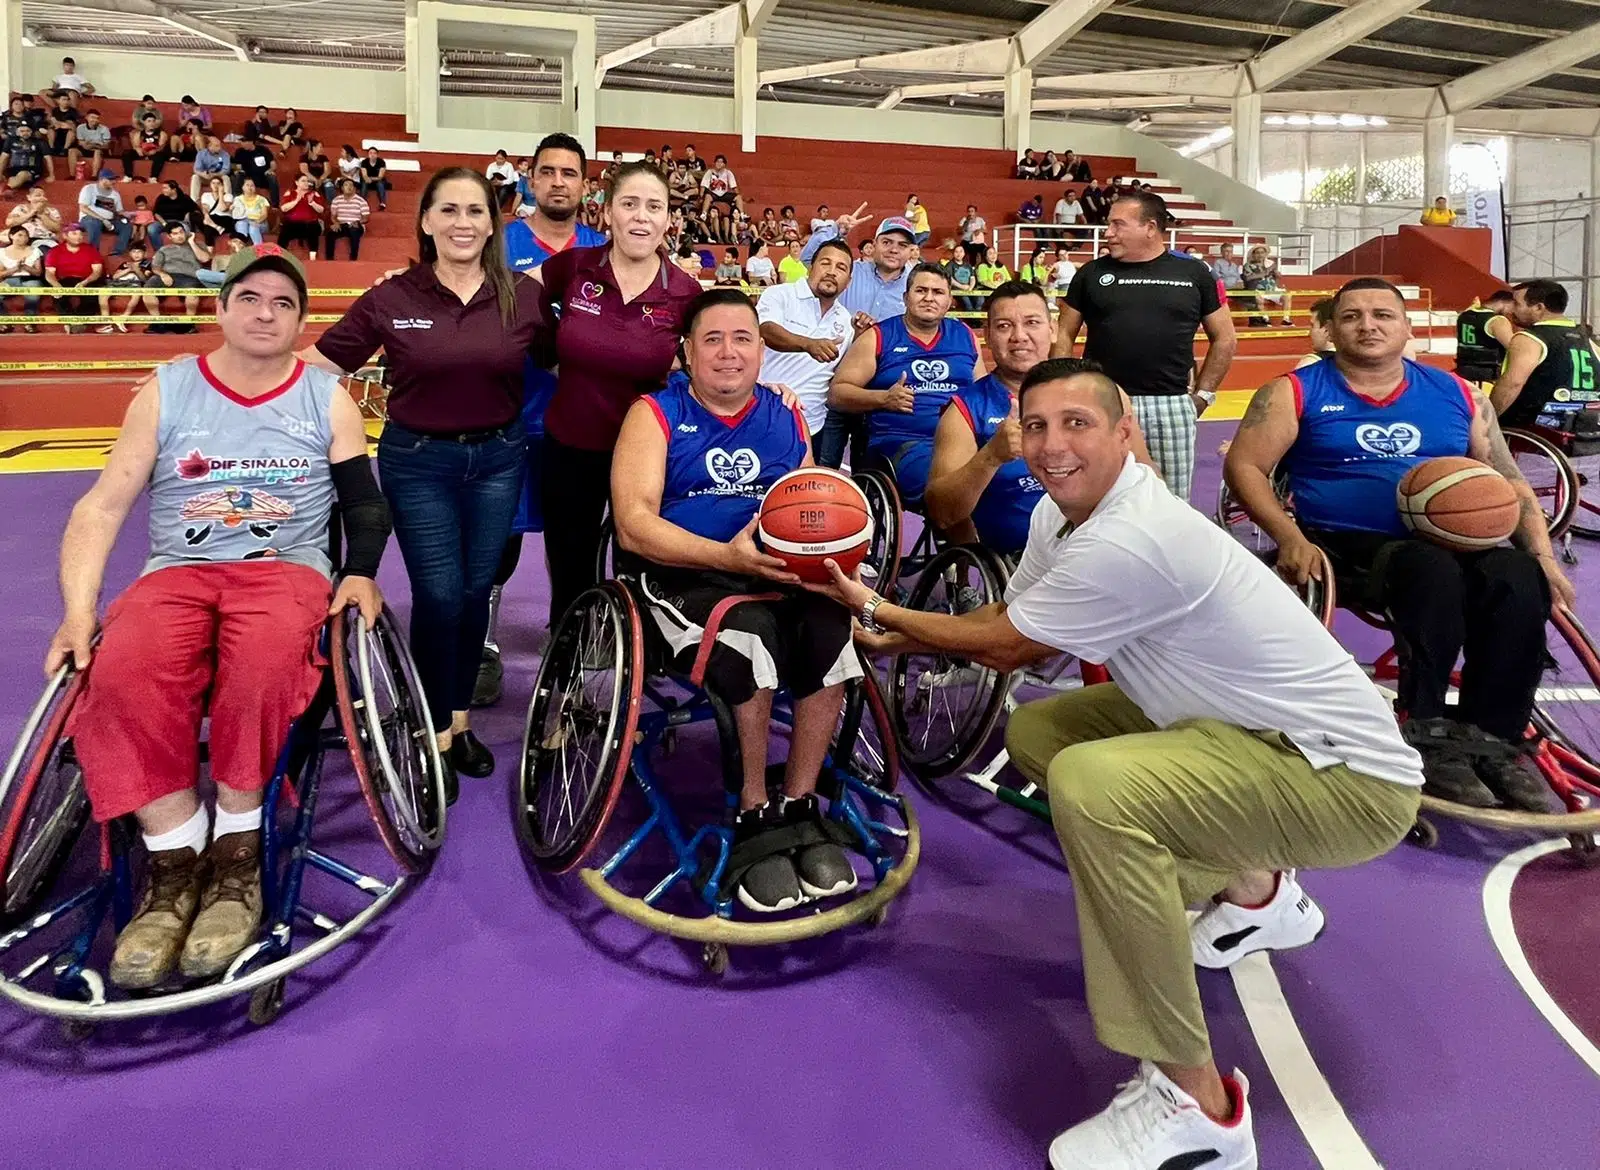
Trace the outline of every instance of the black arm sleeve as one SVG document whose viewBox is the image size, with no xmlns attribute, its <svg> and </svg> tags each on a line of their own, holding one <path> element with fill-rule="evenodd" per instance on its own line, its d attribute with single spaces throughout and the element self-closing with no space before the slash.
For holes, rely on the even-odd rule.
<svg viewBox="0 0 1600 1170">
<path fill-rule="evenodd" d="M 392 525 L 389 508 L 373 476 L 370 457 L 364 454 L 330 465 L 330 471 L 339 504 L 346 546 L 341 575 L 375 578 Z"/>
</svg>

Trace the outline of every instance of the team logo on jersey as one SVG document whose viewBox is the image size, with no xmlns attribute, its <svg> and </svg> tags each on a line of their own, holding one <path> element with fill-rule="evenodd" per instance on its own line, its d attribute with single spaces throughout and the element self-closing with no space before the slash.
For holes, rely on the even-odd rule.
<svg viewBox="0 0 1600 1170">
<path fill-rule="evenodd" d="M 259 480 L 269 484 L 280 483 L 307 483 L 312 461 L 303 456 L 235 459 L 205 456 L 199 448 L 194 448 L 175 460 L 175 473 L 183 480 L 194 481 Z"/>
<path fill-rule="evenodd" d="M 1409 422 L 1400 422 L 1387 426 L 1373 423 L 1363 424 L 1357 427 L 1355 433 L 1356 442 L 1363 450 L 1381 457 L 1398 457 L 1412 455 L 1420 449 L 1421 435 L 1419 428 Z"/>
<path fill-rule="evenodd" d="M 600 315 L 602 309 L 597 299 L 604 293 L 604 286 L 598 282 L 592 281 L 586 281 L 578 287 L 575 296 L 569 304 L 572 309 L 592 315 Z"/>
<path fill-rule="evenodd" d="M 1108 286 L 1114 283 L 1117 279 L 1115 274 L 1110 272 L 1105 272 L 1099 278 L 1098 283 L 1103 286 Z"/>
<path fill-rule="evenodd" d="M 706 466 L 708 472 L 720 489 L 737 489 L 754 482 L 759 475 L 761 467 L 759 459 L 751 448 L 740 448 L 731 453 L 721 448 L 713 448 L 706 454 Z"/>
<path fill-rule="evenodd" d="M 1343 412 L 1345 408 L 1344 404 L 1333 403 L 1325 404 L 1320 407 L 1319 413 L 1334 413 Z"/>
<path fill-rule="evenodd" d="M 295 516 L 295 509 L 293 505 L 266 492 L 228 485 L 216 490 L 202 493 L 187 500 L 180 508 L 179 517 L 182 521 L 206 520 L 220 522 L 224 527 L 232 529 L 248 524 L 251 534 L 264 539 L 275 532 L 279 524 Z M 209 524 L 199 528 L 186 529 L 185 537 L 188 544 L 200 544 L 209 532 Z"/>
<path fill-rule="evenodd" d="M 947 361 L 936 359 L 919 359 L 911 363 L 911 374 L 919 382 L 942 382 L 950 377 L 950 367 Z"/>
</svg>

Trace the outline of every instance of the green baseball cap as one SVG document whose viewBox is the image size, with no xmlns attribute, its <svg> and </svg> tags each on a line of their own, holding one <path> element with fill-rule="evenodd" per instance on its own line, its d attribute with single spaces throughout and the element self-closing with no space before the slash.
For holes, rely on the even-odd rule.
<svg viewBox="0 0 1600 1170">
<path fill-rule="evenodd" d="M 226 269 L 222 289 L 227 289 L 250 272 L 265 269 L 280 272 L 289 277 L 298 290 L 302 309 L 308 306 L 308 288 L 304 267 L 297 257 L 276 244 L 258 244 L 245 247 L 235 254 Z"/>
</svg>

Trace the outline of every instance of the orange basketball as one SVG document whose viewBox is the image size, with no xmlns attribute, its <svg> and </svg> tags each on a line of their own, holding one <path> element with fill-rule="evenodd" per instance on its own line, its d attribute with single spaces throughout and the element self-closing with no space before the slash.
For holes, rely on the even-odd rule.
<svg viewBox="0 0 1600 1170">
<path fill-rule="evenodd" d="M 1397 486 L 1397 501 L 1402 521 L 1413 531 L 1445 547 L 1459 551 L 1477 551 L 1496 546 L 1507 539 L 1516 528 L 1520 511 L 1519 501 L 1512 484 L 1490 466 L 1469 457 L 1440 457 L 1422 462 L 1408 471 Z"/>
<path fill-rule="evenodd" d="M 847 475 L 831 469 L 817 467 L 798 469 L 779 478 L 763 498 L 757 530 L 760 542 L 769 554 L 785 561 L 789 570 L 806 582 L 826 584 L 830 579 L 823 561 L 832 558 L 846 575 L 852 574 L 868 550 L 873 530 L 866 495 Z"/>
</svg>

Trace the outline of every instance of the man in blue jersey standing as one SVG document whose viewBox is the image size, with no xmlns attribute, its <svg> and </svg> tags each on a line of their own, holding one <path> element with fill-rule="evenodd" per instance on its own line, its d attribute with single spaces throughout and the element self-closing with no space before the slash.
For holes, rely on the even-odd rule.
<svg viewBox="0 0 1600 1170">
<path fill-rule="evenodd" d="M 915 241 L 916 229 L 909 219 L 896 215 L 881 220 L 874 235 L 872 258 L 855 260 L 849 284 L 837 302 L 850 312 L 855 335 L 860 336 L 877 323 L 899 316 L 903 312 L 911 267 L 920 257 Z M 830 409 L 818 443 L 817 460 L 827 466 L 839 466 L 856 421 L 846 412 Z M 800 259 L 808 266 L 824 243 L 835 239 L 847 242 L 850 231 L 868 221 L 864 202 L 854 212 L 817 225 L 802 250 Z"/>
<path fill-rule="evenodd" d="M 1341 599 L 1387 616 L 1401 652 L 1398 705 L 1407 718 L 1405 734 L 1423 755 L 1427 793 L 1462 804 L 1547 811 L 1550 792 L 1522 746 L 1544 662 L 1544 627 L 1553 602 L 1570 609 L 1576 596 L 1553 551 L 1543 511 L 1509 450 L 1489 398 L 1456 375 L 1403 358 L 1410 332 L 1403 295 L 1379 278 L 1359 278 L 1345 284 L 1333 300 L 1333 357 L 1273 380 L 1256 392 L 1225 459 L 1225 478 L 1246 512 L 1278 545 L 1277 571 L 1296 584 L 1321 573 L 1317 546 L 1329 554 Z M 1489 464 L 1513 484 L 1522 507 L 1512 547 L 1460 554 L 1410 533 L 1399 516 L 1395 488 L 1407 471 L 1430 458 L 1465 455 Z M 1295 515 L 1286 512 L 1273 483 L 1274 468 L 1285 476 Z M 1445 704 L 1458 656 L 1463 657 L 1457 706 Z"/>
<path fill-rule="evenodd" d="M 844 683 L 862 672 L 851 642 L 851 614 L 834 602 L 802 590 L 782 561 L 763 553 L 753 541 L 762 498 L 778 477 L 812 463 L 805 417 L 757 381 L 763 350 L 756 308 L 739 290 L 713 289 L 696 298 L 686 312 L 683 351 L 688 377 L 674 377 L 666 390 L 637 400 L 626 416 L 612 459 L 612 504 L 618 542 L 646 600 L 647 626 L 686 675 L 703 669 L 703 685 L 733 709 L 744 771 L 726 882 L 746 908 L 774 913 L 854 889 L 858 881 L 848 857 L 826 830 L 814 789 L 841 710 Z M 793 695 L 793 727 L 781 795 L 769 800 L 766 775 L 772 699 L 780 684 Z M 727 608 L 728 597 L 763 594 Z M 701 662 L 701 645 L 709 640 L 711 649 Z"/>
<path fill-rule="evenodd" d="M 987 374 L 973 332 L 964 322 L 947 318 L 952 302 L 949 274 L 934 264 L 918 264 L 909 275 L 901 315 L 882 320 L 857 340 L 840 363 L 829 388 L 829 404 L 833 410 L 866 415 L 868 452 L 892 465 L 899 494 L 908 506 L 920 506 L 927 482 L 938 419 L 953 395 Z"/>
<path fill-rule="evenodd" d="M 557 133 L 542 138 L 533 156 L 530 177 L 534 215 L 509 222 L 504 229 L 506 263 L 513 271 L 532 275 L 553 254 L 573 248 L 604 245 L 606 235 L 578 222 L 586 170 L 586 156 L 583 146 L 569 134 Z M 526 393 L 523 420 L 528 439 L 528 472 L 524 480 L 523 495 L 491 594 L 490 621 L 472 705 L 492 705 L 501 698 L 503 671 L 496 634 L 498 612 L 504 586 L 519 564 L 523 535 L 543 530 L 538 500 L 538 462 L 542 446 L 544 410 L 556 386 L 555 372 L 538 367 L 530 357 L 525 370 Z"/>
</svg>

